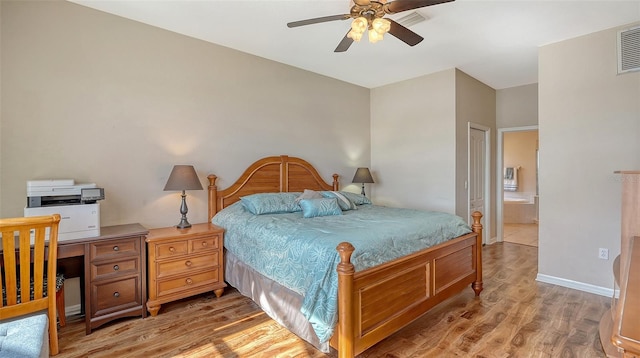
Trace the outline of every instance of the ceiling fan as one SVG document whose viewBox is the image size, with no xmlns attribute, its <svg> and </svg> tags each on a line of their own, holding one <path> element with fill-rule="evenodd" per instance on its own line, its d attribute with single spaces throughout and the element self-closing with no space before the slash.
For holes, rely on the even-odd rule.
<svg viewBox="0 0 640 358">
<path fill-rule="evenodd" d="M 404 42 L 410 46 L 414 46 L 422 41 L 423 37 L 410 30 L 392 19 L 384 18 L 386 14 L 395 14 L 401 12 L 453 1 L 455 0 L 397 0 L 393 1 L 379 0 L 353 0 L 354 5 L 352 6 L 349 14 L 327 16 L 291 22 L 286 25 L 290 28 L 331 21 L 354 19 L 350 29 L 333 52 L 343 52 L 347 50 L 354 41 L 359 41 L 366 30 L 368 30 L 369 41 L 374 43 L 382 39 L 383 35 L 387 32 Z"/>
</svg>

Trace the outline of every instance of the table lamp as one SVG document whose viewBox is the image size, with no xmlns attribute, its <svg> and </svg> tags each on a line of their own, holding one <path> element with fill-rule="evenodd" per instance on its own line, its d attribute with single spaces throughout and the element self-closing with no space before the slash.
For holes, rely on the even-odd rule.
<svg viewBox="0 0 640 358">
<path fill-rule="evenodd" d="M 361 168 L 358 168 L 353 178 L 352 183 L 362 183 L 362 189 L 361 194 L 366 197 L 365 190 L 365 183 L 374 183 L 374 181 L 368 168 L 364 167 L 359 167 Z"/>
<path fill-rule="evenodd" d="M 182 216 L 180 223 L 175 227 L 182 229 L 191 227 L 191 225 L 188 221 L 186 215 L 188 211 L 186 203 L 186 190 L 202 190 L 203 188 L 192 165 L 175 165 L 173 168 L 165 186 L 163 191 L 182 191 L 182 200 L 180 208 L 180 212 Z"/>
</svg>

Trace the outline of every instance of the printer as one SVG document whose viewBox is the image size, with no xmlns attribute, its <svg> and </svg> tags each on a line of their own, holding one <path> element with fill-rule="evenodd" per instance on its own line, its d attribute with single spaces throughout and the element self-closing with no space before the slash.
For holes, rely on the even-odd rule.
<svg viewBox="0 0 640 358">
<path fill-rule="evenodd" d="M 94 184 L 76 184 L 73 179 L 63 179 L 61 180 L 37 180 L 27 181 L 27 204 L 24 210 L 24 217 L 33 216 L 49 215 L 57 213 L 61 215 L 61 219 L 58 230 L 58 241 L 100 236 L 100 210 L 98 201 L 104 199 L 104 188 L 99 188 Z"/>
</svg>

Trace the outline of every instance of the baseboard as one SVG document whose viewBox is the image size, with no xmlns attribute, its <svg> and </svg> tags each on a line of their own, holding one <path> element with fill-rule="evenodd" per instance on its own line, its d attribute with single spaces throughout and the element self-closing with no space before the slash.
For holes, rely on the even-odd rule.
<svg viewBox="0 0 640 358">
<path fill-rule="evenodd" d="M 65 315 L 68 316 L 77 315 L 81 314 L 81 304 L 75 304 L 77 305 L 66 306 L 65 309 Z"/>
<path fill-rule="evenodd" d="M 602 287 L 580 282 L 557 277 L 537 273 L 536 281 L 547 283 L 578 290 L 603 296 L 608 297 L 612 297 L 614 294 L 614 290 L 609 288 Z"/>
</svg>

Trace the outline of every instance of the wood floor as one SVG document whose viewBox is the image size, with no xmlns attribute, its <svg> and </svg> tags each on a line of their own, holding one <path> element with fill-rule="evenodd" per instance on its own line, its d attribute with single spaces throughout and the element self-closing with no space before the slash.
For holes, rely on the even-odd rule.
<svg viewBox="0 0 640 358">
<path fill-rule="evenodd" d="M 409 326 L 365 352 L 361 357 L 576 357 L 603 357 L 598 334 L 598 324 L 602 314 L 611 306 L 608 298 L 535 281 L 537 269 L 537 247 L 508 243 L 498 243 L 484 247 L 484 290 L 479 298 L 475 298 L 471 288 L 439 305 Z M 335 352 L 325 355 L 287 331 L 268 317 L 251 301 L 230 288 L 220 298 L 207 294 L 165 305 L 156 317 L 126 319 L 108 324 L 85 337 L 84 321 L 78 320 L 68 322 L 66 327 L 60 329 L 60 358 L 79 357 L 335 357 Z"/>
<path fill-rule="evenodd" d="M 538 247 L 538 224 L 529 224 L 507 223 L 503 223 L 503 240 L 508 242 L 532 246 Z"/>
</svg>

